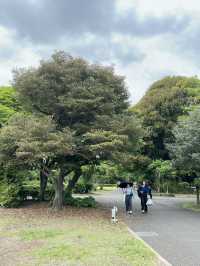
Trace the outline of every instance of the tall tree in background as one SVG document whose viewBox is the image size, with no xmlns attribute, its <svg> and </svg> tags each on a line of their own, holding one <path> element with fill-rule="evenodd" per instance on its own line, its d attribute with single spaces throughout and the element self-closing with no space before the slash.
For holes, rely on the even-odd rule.
<svg viewBox="0 0 200 266">
<path fill-rule="evenodd" d="M 175 142 L 168 145 L 170 152 L 172 158 L 177 168 L 187 171 L 192 174 L 195 175 L 196 179 L 197 200 L 197 204 L 200 204 L 199 194 L 200 184 L 199 180 L 200 174 L 200 108 L 198 108 L 189 114 L 188 118 L 179 122 L 177 126 L 174 128 L 173 133 L 175 137 Z"/>
<path fill-rule="evenodd" d="M 173 175 L 173 171 L 172 162 L 169 160 L 164 160 L 166 161 L 160 160 L 155 160 L 149 165 L 149 169 L 153 172 L 156 178 L 155 183 L 157 187 L 157 192 L 160 193 L 162 187 L 164 193 L 164 185 L 166 185 L 166 192 L 168 195 L 169 191 L 169 187 L 168 180 L 172 179 Z"/>
<path fill-rule="evenodd" d="M 187 114 L 194 105 L 198 105 L 200 101 L 200 81 L 196 78 L 189 78 L 176 76 L 174 77 L 167 77 L 154 83 L 147 92 L 146 94 L 138 104 L 131 109 L 141 117 L 143 122 L 143 126 L 146 130 L 145 142 L 144 149 L 144 154 L 148 155 L 151 159 L 161 159 L 168 160 L 169 156 L 168 151 L 165 146 L 165 141 L 169 142 L 173 140 L 173 136 L 172 129 L 176 124 L 179 117 Z"/>
</svg>

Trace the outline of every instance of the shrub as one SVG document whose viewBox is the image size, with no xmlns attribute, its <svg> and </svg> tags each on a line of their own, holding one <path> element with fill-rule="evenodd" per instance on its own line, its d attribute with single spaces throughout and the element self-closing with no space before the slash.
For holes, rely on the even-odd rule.
<svg viewBox="0 0 200 266">
<path fill-rule="evenodd" d="M 39 180 L 31 180 L 24 182 L 22 186 L 21 195 L 24 200 L 28 199 L 26 198 L 28 197 L 32 197 L 33 200 L 38 200 L 40 195 L 40 184 Z M 48 185 L 45 192 L 45 198 L 46 200 L 50 200 L 52 197 L 54 193 L 54 190 L 52 186 Z"/>
<path fill-rule="evenodd" d="M 88 208 L 95 208 L 96 206 L 96 202 L 94 198 L 93 197 L 89 197 L 81 198 L 79 197 L 75 198 L 67 196 L 65 198 L 65 204 L 71 206 L 77 207 L 79 208 L 83 207 Z"/>
<path fill-rule="evenodd" d="M 77 183 L 74 188 L 73 191 L 74 193 L 85 194 L 86 194 L 92 191 L 93 187 L 94 186 L 90 183 Z"/>
<path fill-rule="evenodd" d="M 0 206 L 5 207 L 11 208 L 20 207 L 18 206 L 22 203 L 23 199 L 20 194 L 21 190 L 21 186 L 18 184 L 8 184 L 4 182 L 2 182 L 0 186 Z"/>
<path fill-rule="evenodd" d="M 32 180 L 34 181 L 27 181 L 23 183 L 21 194 L 22 197 L 25 201 L 27 198 L 28 197 L 32 197 L 33 200 L 37 200 L 39 198 L 40 188 L 39 182 L 36 180 Z"/>
</svg>

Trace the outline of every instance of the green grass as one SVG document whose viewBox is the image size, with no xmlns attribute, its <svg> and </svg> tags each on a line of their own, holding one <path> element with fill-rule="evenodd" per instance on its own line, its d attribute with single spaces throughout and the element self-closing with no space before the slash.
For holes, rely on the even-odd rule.
<svg viewBox="0 0 200 266">
<path fill-rule="evenodd" d="M 41 212 L 35 212 L 30 215 L 25 215 L 12 225 L 12 221 L 9 216 L 10 234 L 6 236 L 6 240 L 15 241 L 23 247 L 28 246 L 28 250 L 16 249 L 16 255 L 23 262 L 23 256 L 39 266 L 47 265 L 94 266 L 151 266 L 156 265 L 156 259 L 154 253 L 150 250 L 140 241 L 136 239 L 128 232 L 126 227 L 123 223 L 115 224 L 111 224 L 109 215 L 101 210 L 83 210 L 72 209 L 68 208 L 67 212 L 64 212 L 58 215 L 44 215 L 41 217 Z M 9 225 L 5 219 L 5 210 L 3 220 L 0 214 L 0 229 L 4 230 Z M 12 251 L 11 255 L 14 256 L 15 252 L 11 243 L 10 248 Z M 10 249 L 7 246 L 6 251 Z M 23 265 L 27 264 L 25 260 Z"/>
<path fill-rule="evenodd" d="M 97 187 L 97 191 L 114 191 L 116 189 L 116 185 L 112 185 L 114 186 L 103 186 L 102 190 L 100 186 Z"/>
<path fill-rule="evenodd" d="M 62 232 L 57 230 L 47 229 L 37 229 L 33 230 L 21 231 L 20 234 L 19 234 L 22 240 L 26 240 L 28 241 L 44 239 L 45 240 L 52 238 L 54 238 L 62 234 Z"/>
<path fill-rule="evenodd" d="M 188 209 L 196 212 L 200 212 L 200 205 L 196 205 L 198 204 L 191 202 L 187 202 L 189 203 L 185 203 L 181 206 L 185 209 Z"/>
<path fill-rule="evenodd" d="M 40 249 L 39 252 L 37 252 L 36 256 L 45 261 L 48 260 L 52 260 L 56 258 L 59 260 L 63 260 L 66 259 L 69 261 L 74 261 L 74 262 L 82 260 L 87 257 L 88 253 L 87 248 L 76 246 L 71 245 L 62 243 L 63 244 L 57 244 Z"/>
</svg>

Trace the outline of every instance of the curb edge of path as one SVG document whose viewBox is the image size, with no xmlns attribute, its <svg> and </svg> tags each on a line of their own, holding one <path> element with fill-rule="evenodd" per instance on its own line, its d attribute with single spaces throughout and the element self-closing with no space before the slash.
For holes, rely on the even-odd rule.
<svg viewBox="0 0 200 266">
<path fill-rule="evenodd" d="M 172 264 L 170 263 L 165 259 L 156 251 L 147 243 L 140 237 L 131 229 L 128 226 L 127 228 L 130 234 L 134 236 L 134 238 L 138 239 L 139 240 L 148 248 L 155 254 L 161 264 L 159 265 L 161 266 L 161 265 L 165 266 L 163 265 L 168 266 L 172 266 Z"/>
</svg>

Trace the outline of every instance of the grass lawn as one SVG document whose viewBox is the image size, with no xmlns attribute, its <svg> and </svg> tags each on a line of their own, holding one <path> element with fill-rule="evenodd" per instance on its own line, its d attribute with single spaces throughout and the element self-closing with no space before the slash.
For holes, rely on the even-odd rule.
<svg viewBox="0 0 200 266">
<path fill-rule="evenodd" d="M 188 203 L 184 203 L 182 206 L 183 208 L 192 210 L 198 212 L 200 212 L 200 205 L 195 204 L 197 203 L 191 202 L 186 202 Z"/>
<path fill-rule="evenodd" d="M 35 204 L 17 209 L 0 209 L 0 256 L 1 260 L 0 265 L 6 266 L 8 265 L 23 266 L 28 265 L 63 266 L 125 266 L 147 266 L 156 265 L 156 258 L 152 251 L 145 247 L 143 243 L 133 238 L 128 232 L 123 222 L 116 225 L 110 223 L 110 213 L 101 209 L 78 209 L 66 208 L 61 212 L 55 213 L 44 204 Z"/>
<path fill-rule="evenodd" d="M 99 185 L 96 189 L 98 190 L 96 191 L 102 191 L 103 192 L 108 191 L 112 191 L 116 190 L 117 186 L 116 188 L 116 185 L 113 185 L 109 186 L 103 186 L 102 190 L 100 186 Z"/>
</svg>

